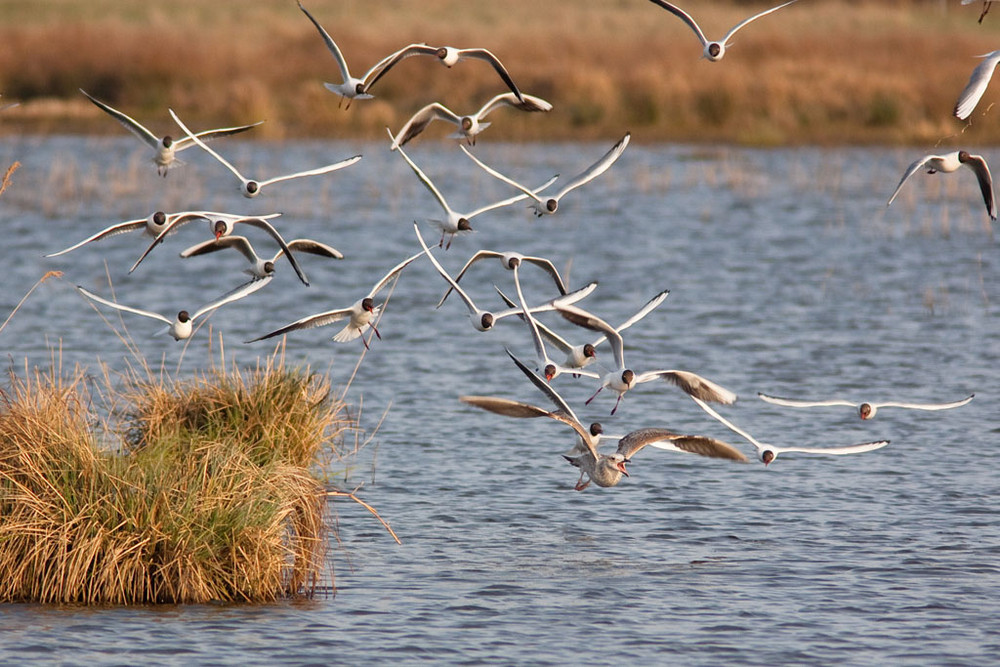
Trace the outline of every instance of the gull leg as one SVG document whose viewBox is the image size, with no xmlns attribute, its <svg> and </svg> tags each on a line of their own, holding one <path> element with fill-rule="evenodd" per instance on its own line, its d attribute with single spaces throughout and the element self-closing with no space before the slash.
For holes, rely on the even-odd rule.
<svg viewBox="0 0 1000 667">
<path fill-rule="evenodd" d="M 619 394 L 618 398 L 615 405 L 610 414 L 614 415 L 619 406 L 624 394 Z"/>
<path fill-rule="evenodd" d="M 600 392 L 603 388 L 602 384 L 594 393 L 592 396 L 585 401 L 585 405 L 589 405 L 589 404 Z"/>
</svg>

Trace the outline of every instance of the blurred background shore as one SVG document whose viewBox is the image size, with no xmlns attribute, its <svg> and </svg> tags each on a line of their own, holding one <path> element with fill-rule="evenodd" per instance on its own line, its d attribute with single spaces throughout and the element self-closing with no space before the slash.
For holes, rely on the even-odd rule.
<svg viewBox="0 0 1000 667">
<path fill-rule="evenodd" d="M 304 4 L 339 44 L 354 75 L 360 75 L 380 58 L 409 43 L 486 47 L 501 57 L 522 91 L 548 99 L 555 107 L 548 115 L 496 110 L 490 138 L 495 141 L 615 139 L 628 129 L 638 141 L 724 142 L 755 146 L 865 144 L 967 146 L 1000 143 L 1000 84 L 989 90 L 967 126 L 950 113 L 980 55 L 1000 48 L 1000 8 L 977 24 L 982 4 L 962 6 L 958 0 L 801 0 L 740 30 L 723 62 L 708 63 L 692 30 L 648 0 L 378 0 L 308 0 Z M 266 120 L 254 133 L 257 139 L 383 137 L 386 125 L 396 132 L 418 108 L 437 100 L 461 115 L 470 113 L 505 88 L 486 63 L 470 60 L 448 71 L 428 58 L 411 58 L 398 65 L 372 88 L 376 98 L 338 109 L 339 98 L 322 87 L 324 81 L 340 82 L 337 65 L 313 26 L 292 0 L 247 3 L 174 0 L 168 3 L 140 3 L 117 0 L 48 0 L 37 3 L 0 1 L 0 102 L 21 104 L 0 114 L 0 133 L 119 133 L 124 131 L 78 92 L 79 87 L 135 118 L 157 134 L 177 133 L 165 110 L 171 106 L 194 130 Z M 688 0 L 684 5 L 712 40 L 770 4 L 758 2 Z M 431 127 L 435 138 L 452 132 Z"/>
</svg>

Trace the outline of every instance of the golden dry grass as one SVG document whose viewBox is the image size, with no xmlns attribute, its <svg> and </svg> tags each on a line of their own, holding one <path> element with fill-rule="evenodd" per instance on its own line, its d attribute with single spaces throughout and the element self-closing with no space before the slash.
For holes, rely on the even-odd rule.
<svg viewBox="0 0 1000 667">
<path fill-rule="evenodd" d="M 485 45 L 502 58 L 523 90 L 550 100 L 556 107 L 550 114 L 521 114 L 501 110 L 490 133 L 498 140 L 613 138 L 630 128 L 637 140 L 733 141 L 750 144 L 833 143 L 932 143 L 961 131 L 963 124 L 950 116 L 952 105 L 977 61 L 972 57 L 996 48 L 1000 17 L 977 24 L 978 7 L 932 1 L 852 2 L 845 0 L 804 0 L 750 25 L 737 35 L 733 48 L 720 64 L 700 60 L 697 39 L 680 21 L 645 0 L 462 2 L 455 0 L 385 2 L 310 0 L 306 6 L 336 39 L 356 74 L 407 42 Z M 24 103 L 5 112 L 5 129 L 121 131 L 75 91 L 81 87 L 151 125 L 154 132 L 170 131 L 165 108 L 171 105 L 197 128 L 267 119 L 257 136 L 317 135 L 382 137 L 386 124 L 397 130 L 414 110 L 438 100 L 463 114 L 504 89 L 485 63 L 463 63 L 449 72 L 424 57 L 406 60 L 375 86 L 376 100 L 356 103 L 346 112 L 320 83 L 337 78 L 336 65 L 314 29 L 292 0 L 278 3 L 207 3 L 185 0 L 170 3 L 74 2 L 64 0 L 33 8 L 1 7 L 0 89 L 6 98 Z M 710 36 L 717 36 L 767 2 L 700 2 L 690 9 Z M 977 112 L 976 123 L 962 138 L 986 143 L 1000 140 L 1000 126 Z M 982 110 L 1000 95 L 988 93 Z M 431 136 L 447 134 L 432 126 Z"/>
<path fill-rule="evenodd" d="M 148 370 L 95 380 L 79 370 L 68 378 L 55 371 L 27 371 L 11 378 L 0 394 L 0 601 L 23 601 L 130 604 L 154 602 L 263 601 L 311 593 L 325 571 L 327 494 L 319 478 L 331 460 L 341 436 L 351 426 L 325 378 L 303 370 L 285 368 L 279 357 L 271 357 L 256 369 L 245 371 L 216 369 L 186 381 L 150 377 Z"/>
</svg>

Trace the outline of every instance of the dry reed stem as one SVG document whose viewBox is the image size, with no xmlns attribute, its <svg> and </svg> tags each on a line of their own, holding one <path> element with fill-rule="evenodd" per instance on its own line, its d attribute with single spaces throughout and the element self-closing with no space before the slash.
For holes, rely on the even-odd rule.
<svg viewBox="0 0 1000 667">
<path fill-rule="evenodd" d="M 396 542 L 397 544 L 401 544 L 401 541 L 389 525 L 380 515 L 376 509 L 356 496 L 354 492 L 334 491 L 328 491 L 326 495 L 336 497 L 345 497 L 349 498 L 363 507 L 373 514 L 386 529 Z"/>
<path fill-rule="evenodd" d="M 16 161 L 10 165 L 6 171 L 0 184 L 0 195 L 2 195 L 8 187 L 11 181 L 13 173 L 20 167 L 20 161 Z"/>
<path fill-rule="evenodd" d="M 48 271 L 31 287 L 14 308 L 2 324 L 0 324 L 0 331 L 1 333 L 23 304 L 37 287 L 46 281 L 50 278 L 61 278 L 64 272 L 58 271 Z M 4 187 L 6 186 L 6 177 L 4 183 Z M 4 189 L 0 188 L 0 194 Z"/>
</svg>

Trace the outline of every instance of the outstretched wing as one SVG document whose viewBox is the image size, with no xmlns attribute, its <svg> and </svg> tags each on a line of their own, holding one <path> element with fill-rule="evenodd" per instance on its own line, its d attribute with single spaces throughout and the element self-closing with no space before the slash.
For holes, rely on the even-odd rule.
<svg viewBox="0 0 1000 667">
<path fill-rule="evenodd" d="M 583 172 L 565 184 L 555 198 L 560 199 L 566 194 L 572 190 L 579 187 L 592 180 L 609 169 L 612 164 L 619 158 L 627 146 L 630 140 L 630 133 L 627 132 L 605 155 Z"/>
<path fill-rule="evenodd" d="M 90 242 L 102 239 L 111 236 L 123 233 L 142 229 L 147 223 L 147 219 L 141 219 L 122 222 L 112 225 L 61 251 L 45 255 L 45 257 L 54 257 L 62 255 L 78 248 Z"/>
<path fill-rule="evenodd" d="M 359 154 L 332 164 L 304 171 L 283 175 L 260 181 L 258 183 L 261 188 L 267 185 L 297 178 L 324 174 L 344 168 L 352 165 L 361 159 L 362 155 Z"/>
<path fill-rule="evenodd" d="M 650 446 L 660 449 L 690 453 L 713 458 L 720 458 L 745 462 L 746 458 L 741 452 L 726 443 L 716 439 L 704 436 L 679 434 L 664 428 L 644 428 L 629 433 L 619 441 L 618 452 L 628 459 L 645 447 Z"/>
<path fill-rule="evenodd" d="M 776 11 L 797 1 L 798 0 L 789 0 L 789 1 L 775 7 L 765 10 L 742 21 L 732 28 L 731 28 L 722 41 L 725 45 L 735 34 L 739 30 L 751 22 L 759 18 Z"/>
<path fill-rule="evenodd" d="M 875 408 L 893 407 L 934 411 L 954 408 L 966 405 L 974 398 L 975 394 L 971 395 L 963 399 L 957 401 L 942 403 L 920 403 L 892 402 L 876 403 L 872 404 Z"/>
<path fill-rule="evenodd" d="M 733 404 L 737 399 L 737 394 L 693 372 L 681 370 L 657 370 L 644 372 L 637 375 L 635 380 L 637 384 L 646 382 L 656 378 L 660 378 L 678 387 L 690 396 L 706 401 L 727 404 Z"/>
<path fill-rule="evenodd" d="M 409 257 L 396 265 L 382 278 L 374 285 L 367 295 L 369 297 L 373 297 L 380 291 L 399 273 L 408 265 L 426 253 L 429 257 L 429 253 L 425 250 Z"/>
<path fill-rule="evenodd" d="M 463 144 L 460 148 L 468 157 L 485 171 L 496 178 L 519 190 L 541 204 L 543 201 L 535 192 L 517 182 L 487 165 L 474 156 Z"/>
<path fill-rule="evenodd" d="M 519 101 L 523 101 L 524 98 L 503 64 L 493 53 L 486 49 L 482 48 L 460 49 L 460 57 L 465 58 L 473 58 L 482 60 L 491 64 L 501 78 Z"/>
<path fill-rule="evenodd" d="M 340 70 L 343 82 L 347 83 L 351 77 L 346 62 L 342 53 L 339 48 L 327 32 L 321 25 L 304 7 L 300 1 L 298 4 L 299 8 L 309 19 L 317 29 L 328 49 L 334 57 Z"/>
<path fill-rule="evenodd" d="M 200 139 L 197 134 L 192 133 L 184 123 L 180 120 L 172 109 L 168 109 L 171 116 L 181 129 L 187 134 L 188 138 L 214 157 L 237 177 L 240 181 L 245 183 L 248 180 L 229 162 Z"/>
<path fill-rule="evenodd" d="M 983 61 L 975 67 L 967 84 L 960 94 L 957 101 L 953 112 L 956 117 L 963 120 L 968 119 L 988 87 L 997 65 L 1000 61 L 1000 50 L 985 54 Z"/>
<path fill-rule="evenodd" d="M 556 310 L 565 318 L 576 325 L 603 333 L 612 347 L 616 368 L 621 369 L 625 368 L 624 358 L 623 339 L 620 333 L 599 317 L 579 307 L 569 304 L 564 301 L 557 301 L 555 305 Z"/>
<path fill-rule="evenodd" d="M 246 125 L 208 130 L 197 133 L 197 137 L 203 141 L 210 141 L 216 139 L 233 135 L 244 132 L 262 124 L 265 121 L 258 121 L 258 122 Z M 194 145 L 194 141 L 186 137 L 175 141 L 174 146 L 175 153 L 182 151 Z"/>
<path fill-rule="evenodd" d="M 153 133 L 132 118 L 102 102 L 93 97 L 82 89 L 79 89 L 90 101 L 117 120 L 123 126 L 151 148 L 158 149 L 160 142 L 160 138 L 156 137 Z"/>
<path fill-rule="evenodd" d="M 351 313 L 351 308 L 343 308 L 308 316 L 259 337 L 244 342 L 250 343 L 287 333 L 291 331 L 302 329 L 308 329 L 327 325 L 338 321 L 348 317 Z"/>
<path fill-rule="evenodd" d="M 169 325 L 173 324 L 172 320 L 160 314 L 153 312 L 130 307 L 108 300 L 90 292 L 81 286 L 77 285 L 76 287 L 83 295 L 92 300 L 115 309 L 159 320 Z"/>
<path fill-rule="evenodd" d="M 935 156 L 931 155 L 927 155 L 911 163 L 908 167 L 896 188 L 887 203 L 887 207 L 891 204 L 898 194 L 904 183 L 914 174 L 921 170 L 924 165 Z"/>
<path fill-rule="evenodd" d="M 838 406 L 843 406 L 858 407 L 855 403 L 843 399 L 809 400 L 795 399 L 772 396 L 758 392 L 758 397 L 765 402 L 788 407 L 815 407 Z"/>
<path fill-rule="evenodd" d="M 802 447 L 771 447 L 776 454 L 791 452 L 796 452 L 814 454 L 837 455 L 844 455 L 860 453 L 876 450 L 888 445 L 890 441 L 883 440 L 842 447 L 828 447 L 824 448 Z"/>
<path fill-rule="evenodd" d="M 458 400 L 482 409 L 509 417 L 524 418 L 547 417 L 551 412 L 539 407 L 517 401 L 502 398 L 481 396 L 460 396 Z"/>
<path fill-rule="evenodd" d="M 211 302 L 198 309 L 191 318 L 193 320 L 228 303 L 241 299 L 257 291 L 267 285 L 271 280 L 273 276 L 268 276 L 264 278 L 256 278 L 242 284 Z"/>
<path fill-rule="evenodd" d="M 971 155 L 965 165 L 975 172 L 987 210 L 991 219 L 996 221 L 997 213 L 991 173 L 985 159 L 981 156 L 977 155 Z"/>
<path fill-rule="evenodd" d="M 396 150 L 421 133 L 434 120 L 445 120 L 457 125 L 461 125 L 461 117 L 443 105 L 435 102 L 427 105 L 414 114 L 393 138 L 391 150 Z"/>
<path fill-rule="evenodd" d="M 651 0 L 653 3 L 670 12 L 679 18 L 693 30 L 703 46 L 707 45 L 708 41 L 700 27 L 691 16 L 679 8 L 664 0 Z"/>
</svg>

